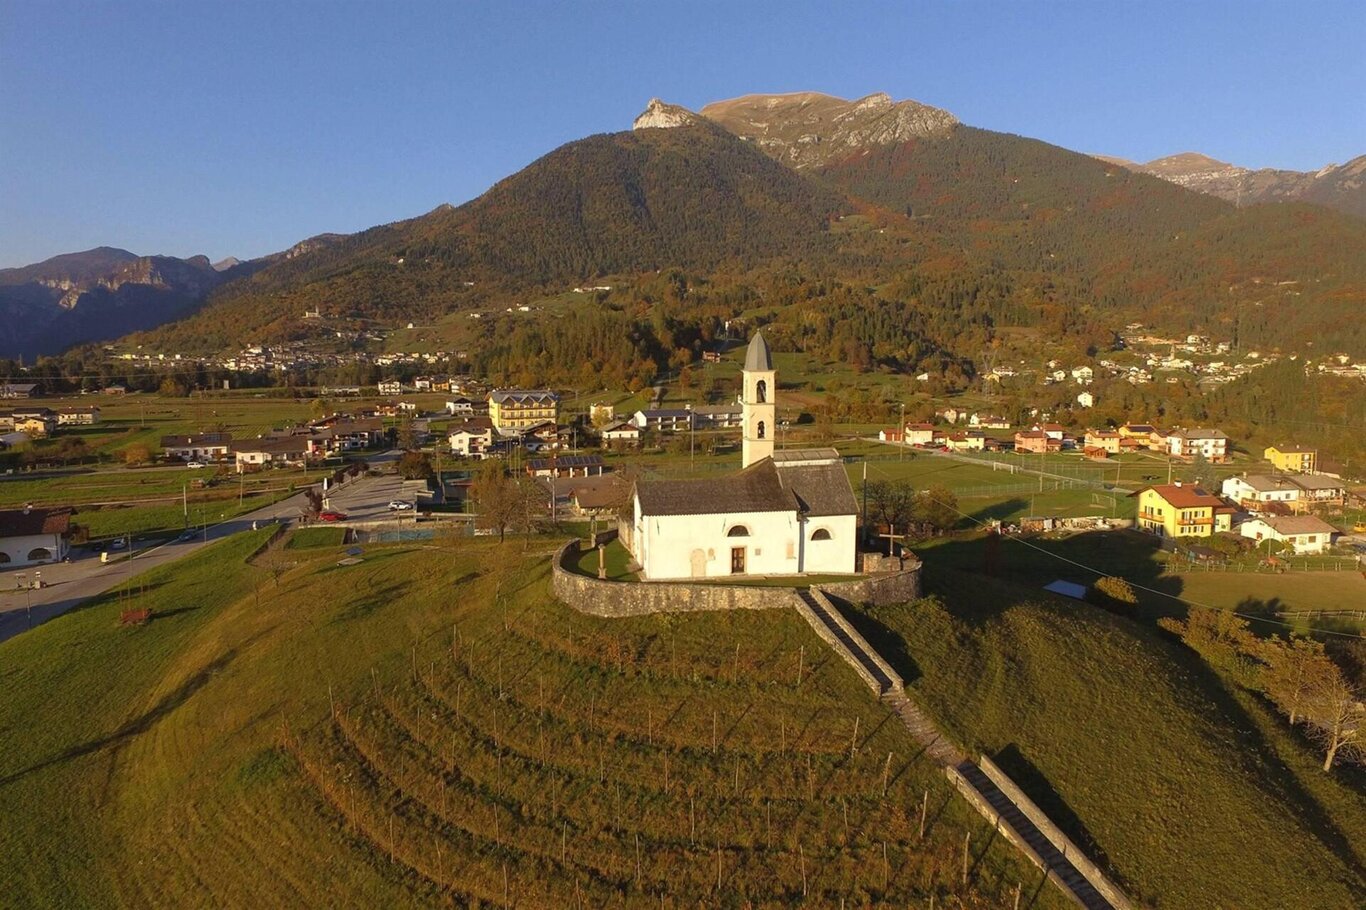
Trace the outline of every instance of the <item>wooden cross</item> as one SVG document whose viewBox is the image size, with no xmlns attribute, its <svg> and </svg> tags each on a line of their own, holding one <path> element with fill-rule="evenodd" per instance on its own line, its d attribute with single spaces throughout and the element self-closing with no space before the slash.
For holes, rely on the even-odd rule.
<svg viewBox="0 0 1366 910">
<path fill-rule="evenodd" d="M 903 540 L 909 535 L 903 534 L 899 535 L 894 533 L 895 530 L 894 525 L 889 525 L 889 532 L 885 533 L 880 533 L 875 536 L 880 537 L 884 537 L 888 539 L 888 545 L 887 556 L 890 558 L 893 554 L 893 548 L 895 540 Z"/>
</svg>

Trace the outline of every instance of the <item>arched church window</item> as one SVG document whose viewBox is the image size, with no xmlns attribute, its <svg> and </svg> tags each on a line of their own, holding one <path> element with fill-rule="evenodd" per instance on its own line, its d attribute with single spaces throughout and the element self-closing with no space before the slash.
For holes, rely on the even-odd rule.
<svg viewBox="0 0 1366 910">
<path fill-rule="evenodd" d="M 814 541 L 826 541 L 831 539 L 831 535 L 829 530 L 825 528 L 818 528 L 813 533 L 811 539 Z"/>
<path fill-rule="evenodd" d="M 10 557 L 5 551 L 0 551 L 0 564 L 8 563 L 12 561 Z"/>
<path fill-rule="evenodd" d="M 764 421 L 759 421 L 757 425 L 757 439 L 766 439 L 766 430 Z"/>
<path fill-rule="evenodd" d="M 759 403 L 766 403 L 766 380 L 759 380 L 756 384 L 756 401 Z"/>
<path fill-rule="evenodd" d="M 747 527 L 743 525 L 736 525 L 729 529 L 727 533 L 727 537 L 747 537 L 751 535 Z"/>
<path fill-rule="evenodd" d="M 40 547 L 34 549 L 29 552 L 28 557 L 29 561 L 38 561 L 49 560 L 53 557 L 49 549 Z"/>
</svg>

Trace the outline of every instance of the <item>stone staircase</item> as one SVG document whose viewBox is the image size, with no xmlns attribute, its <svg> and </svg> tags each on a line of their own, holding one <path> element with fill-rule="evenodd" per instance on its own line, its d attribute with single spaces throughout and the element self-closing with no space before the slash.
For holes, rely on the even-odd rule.
<svg viewBox="0 0 1366 910">
<path fill-rule="evenodd" d="M 852 666 L 880 698 L 894 692 L 904 697 L 903 680 L 848 622 L 824 594 L 817 589 L 797 589 L 796 594 L 798 610 L 821 638 L 834 649 L 839 656 Z"/>
<path fill-rule="evenodd" d="M 1033 862 L 1043 870 L 1049 879 L 1080 906 L 1092 910 L 1131 910 L 1132 905 L 1114 885 L 1107 880 L 1097 867 L 1062 834 L 1031 801 L 984 757 L 981 767 L 967 760 L 946 770 L 951 781 L 976 809 Z M 1001 779 L 1006 786 L 997 785 Z M 983 769 L 989 766 L 992 774 Z"/>
<path fill-rule="evenodd" d="M 818 635 L 849 665 L 896 715 L 924 748 L 926 756 L 942 767 L 958 791 L 990 822 L 1048 876 L 1066 895 L 1088 910 L 1133 910 L 1129 901 L 1008 777 L 985 756 L 978 765 L 970 761 L 906 695 L 902 678 L 860 634 L 821 590 L 795 590 L 794 605 Z"/>
</svg>

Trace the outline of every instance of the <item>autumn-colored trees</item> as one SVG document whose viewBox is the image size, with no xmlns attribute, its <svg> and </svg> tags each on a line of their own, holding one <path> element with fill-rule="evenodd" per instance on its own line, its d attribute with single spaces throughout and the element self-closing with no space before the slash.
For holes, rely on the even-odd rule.
<svg viewBox="0 0 1366 910">
<path fill-rule="evenodd" d="M 1366 694 L 1318 642 L 1299 636 L 1260 638 L 1252 633 L 1247 622 L 1229 611 L 1207 608 L 1193 608 L 1186 620 L 1164 619 L 1161 625 L 1181 636 L 1181 640 L 1204 657 L 1211 665 L 1226 672 L 1240 684 L 1264 695 L 1294 725 L 1304 724 L 1305 733 L 1323 749 L 1325 771 L 1330 771 L 1337 760 L 1366 761 Z"/>
</svg>

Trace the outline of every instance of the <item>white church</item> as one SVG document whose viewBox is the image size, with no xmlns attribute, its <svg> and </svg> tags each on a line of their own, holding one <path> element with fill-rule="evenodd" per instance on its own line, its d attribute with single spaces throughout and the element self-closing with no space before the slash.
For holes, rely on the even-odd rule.
<svg viewBox="0 0 1366 910">
<path fill-rule="evenodd" d="M 746 353 L 741 401 L 743 414 L 742 469 L 737 473 L 721 478 L 637 481 L 633 490 L 633 521 L 621 536 L 646 580 L 762 575 L 836 574 L 856 572 L 857 501 L 839 455 L 833 448 L 775 451 L 776 415 L 776 373 L 767 341 L 756 331 Z"/>
</svg>

